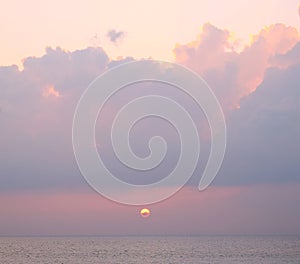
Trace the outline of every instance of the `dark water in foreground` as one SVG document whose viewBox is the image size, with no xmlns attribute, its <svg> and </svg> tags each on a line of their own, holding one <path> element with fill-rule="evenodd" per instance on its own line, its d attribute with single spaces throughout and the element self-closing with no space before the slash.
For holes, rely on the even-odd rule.
<svg viewBox="0 0 300 264">
<path fill-rule="evenodd" d="M 238 236 L 234 237 L 226 236 L 201 236 L 197 237 L 94 237 L 54 238 L 0 238 L 0 264 L 23 263 L 65 263 L 63 264 L 72 263 L 103 263 L 107 264 L 112 263 L 263 263 L 300 263 L 300 237 L 292 236 L 256 236 L 246 237 Z"/>
</svg>

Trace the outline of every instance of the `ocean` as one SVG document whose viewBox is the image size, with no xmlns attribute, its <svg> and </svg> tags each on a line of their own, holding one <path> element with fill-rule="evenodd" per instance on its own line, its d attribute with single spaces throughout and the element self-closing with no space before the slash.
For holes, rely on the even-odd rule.
<svg viewBox="0 0 300 264">
<path fill-rule="evenodd" d="M 102 263 L 108 264 L 115 263 L 186 263 L 258 263 L 262 264 L 271 263 L 300 263 L 300 236 L 193 236 L 189 237 L 179 236 L 148 236 L 144 237 L 23 237 L 19 238 L 5 237 L 0 238 L 0 264 L 10 264 L 15 263 L 20 264 L 47 263 L 51 264 Z"/>
</svg>

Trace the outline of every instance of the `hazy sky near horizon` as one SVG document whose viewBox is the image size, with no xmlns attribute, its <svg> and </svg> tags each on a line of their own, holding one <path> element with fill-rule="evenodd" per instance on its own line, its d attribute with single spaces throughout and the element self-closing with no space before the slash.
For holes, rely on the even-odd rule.
<svg viewBox="0 0 300 264">
<path fill-rule="evenodd" d="M 25 2 L 13 0 L 2 4 L 0 11 L 0 131 L 0 235 L 63 235 L 82 234 L 94 235 L 161 234 L 300 234 L 300 43 L 298 7 L 299 0 L 233 1 L 191 1 L 115 1 L 46 1 L 30 0 Z M 148 154 L 147 142 L 150 137 L 158 134 L 166 138 L 169 149 L 165 161 L 154 174 L 131 171 L 114 157 L 109 136 L 112 119 L 125 102 L 147 93 L 170 96 L 185 107 L 196 122 L 202 145 L 201 159 L 192 178 L 180 192 L 167 200 L 149 207 L 152 211 L 151 217 L 143 220 L 138 214 L 140 207 L 122 205 L 112 202 L 97 194 L 90 188 L 81 175 L 76 164 L 72 147 L 72 122 L 76 104 L 87 87 L 96 77 L 107 69 L 122 63 L 149 57 L 173 61 L 194 70 L 205 79 L 219 100 L 224 112 L 228 131 L 227 152 L 220 172 L 210 188 L 203 192 L 198 192 L 196 187 L 209 153 L 209 139 L 207 135 L 207 125 L 203 115 L 185 95 L 166 85 L 132 86 L 116 95 L 105 107 L 96 127 L 98 150 L 107 166 L 123 180 L 139 184 L 144 184 L 161 178 L 172 169 L 178 158 L 179 149 L 178 137 L 171 126 L 159 120 L 147 120 L 134 128 L 132 144 L 133 150 L 141 156 Z"/>
</svg>

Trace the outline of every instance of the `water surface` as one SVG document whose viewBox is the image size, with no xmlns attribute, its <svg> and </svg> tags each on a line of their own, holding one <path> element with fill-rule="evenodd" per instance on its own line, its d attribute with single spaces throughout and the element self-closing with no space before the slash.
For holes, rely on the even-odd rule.
<svg viewBox="0 0 300 264">
<path fill-rule="evenodd" d="M 60 237 L 56 238 L 52 237 L 16 238 L 0 238 L 0 264 L 23 263 L 49 263 L 53 264 L 58 263 L 70 264 L 81 263 L 104 263 L 108 264 L 113 263 L 225 263 L 259 263 L 263 264 L 268 263 L 300 263 L 300 236 L 209 236 L 187 237 L 171 237 L 72 237 L 66 238 Z"/>
</svg>

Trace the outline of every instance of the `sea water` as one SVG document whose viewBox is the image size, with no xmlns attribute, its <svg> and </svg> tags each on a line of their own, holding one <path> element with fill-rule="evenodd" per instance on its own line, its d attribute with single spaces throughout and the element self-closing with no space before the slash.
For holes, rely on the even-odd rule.
<svg viewBox="0 0 300 264">
<path fill-rule="evenodd" d="M 0 238 L 0 264 L 45 263 L 53 264 L 100 263 L 182 263 L 267 263 L 300 263 L 300 236 L 196 236 L 186 237 L 182 236 L 178 237 L 174 236 L 162 237 L 158 236 L 146 237 L 44 237 Z"/>
</svg>

